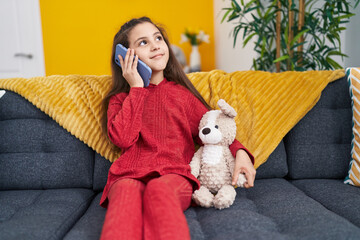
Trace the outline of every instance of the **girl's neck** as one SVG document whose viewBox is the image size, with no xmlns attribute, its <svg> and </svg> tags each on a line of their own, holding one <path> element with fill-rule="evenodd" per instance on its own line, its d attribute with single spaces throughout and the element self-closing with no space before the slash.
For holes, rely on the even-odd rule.
<svg viewBox="0 0 360 240">
<path fill-rule="evenodd" d="M 160 72 L 153 72 L 150 80 L 150 83 L 157 85 L 164 79 L 164 76 L 163 71 L 158 71 Z"/>
</svg>

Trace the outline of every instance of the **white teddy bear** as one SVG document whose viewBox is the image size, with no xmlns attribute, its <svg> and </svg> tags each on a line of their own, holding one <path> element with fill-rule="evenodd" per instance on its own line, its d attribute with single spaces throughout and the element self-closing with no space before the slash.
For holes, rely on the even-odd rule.
<svg viewBox="0 0 360 240">
<path fill-rule="evenodd" d="M 200 189 L 195 191 L 192 197 L 197 204 L 203 207 L 214 207 L 218 209 L 228 208 L 234 201 L 236 196 L 236 192 L 234 188 L 231 184 L 232 180 L 232 175 L 234 170 L 235 160 L 229 148 L 236 136 L 236 124 L 234 119 L 237 114 L 233 108 L 222 99 L 220 99 L 217 104 L 221 110 L 212 110 L 206 113 L 202 118 L 199 125 L 199 136 L 205 146 L 200 147 L 194 155 L 190 164 L 192 174 L 199 179 L 201 185 Z M 242 187 L 246 180 L 244 175 L 240 174 L 238 178 L 237 185 Z"/>
</svg>

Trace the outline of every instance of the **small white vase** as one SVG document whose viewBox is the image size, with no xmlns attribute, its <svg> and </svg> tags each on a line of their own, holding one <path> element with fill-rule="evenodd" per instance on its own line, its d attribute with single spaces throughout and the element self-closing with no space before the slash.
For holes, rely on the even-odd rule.
<svg viewBox="0 0 360 240">
<path fill-rule="evenodd" d="M 190 72 L 196 72 L 201 71 L 201 60 L 199 50 L 197 45 L 193 45 L 192 48 L 192 50 L 190 56 Z"/>
</svg>

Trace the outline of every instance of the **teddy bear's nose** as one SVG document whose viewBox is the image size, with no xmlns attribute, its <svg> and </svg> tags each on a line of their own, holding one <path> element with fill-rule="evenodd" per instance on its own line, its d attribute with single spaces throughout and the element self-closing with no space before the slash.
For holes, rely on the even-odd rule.
<svg viewBox="0 0 360 240">
<path fill-rule="evenodd" d="M 206 135 L 210 133 L 211 132 L 210 128 L 204 128 L 202 131 L 203 134 Z"/>
</svg>

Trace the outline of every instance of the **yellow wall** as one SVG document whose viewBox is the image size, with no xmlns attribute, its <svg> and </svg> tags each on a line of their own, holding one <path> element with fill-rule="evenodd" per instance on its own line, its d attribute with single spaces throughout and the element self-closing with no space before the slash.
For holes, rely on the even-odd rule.
<svg viewBox="0 0 360 240">
<path fill-rule="evenodd" d="M 40 0 L 45 60 L 46 75 L 61 74 L 92 74 L 97 75 L 110 74 L 110 57 L 113 37 L 123 23 L 134 17 L 149 16 L 154 22 L 163 24 L 168 33 L 170 42 L 183 48 L 188 62 L 191 48 L 189 43 L 180 44 L 180 36 L 186 27 L 200 28 L 210 35 L 210 44 L 203 43 L 199 48 L 202 59 L 202 71 L 208 71 L 214 69 L 215 64 L 214 55 L 214 45 L 213 0 L 184 0 L 180 1 L 168 0 L 74 0 Z"/>
</svg>

